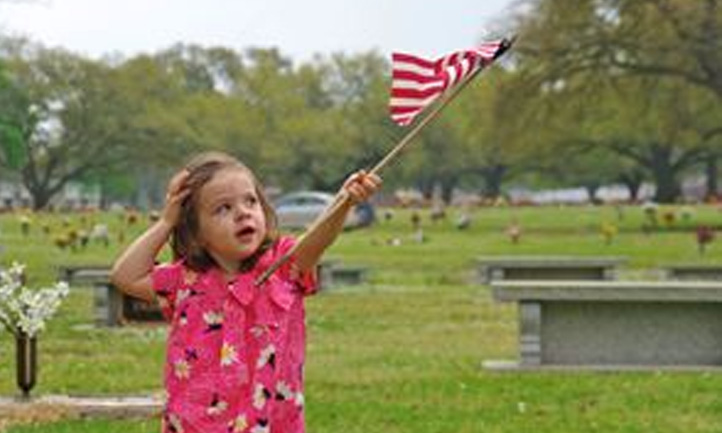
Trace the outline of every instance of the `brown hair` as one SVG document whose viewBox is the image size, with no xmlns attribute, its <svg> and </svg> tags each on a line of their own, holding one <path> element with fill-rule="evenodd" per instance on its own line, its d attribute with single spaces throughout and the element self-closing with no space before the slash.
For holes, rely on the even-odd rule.
<svg viewBox="0 0 722 433">
<path fill-rule="evenodd" d="M 181 205 L 180 219 L 172 231 L 171 244 L 174 260 L 184 259 L 187 267 L 195 271 L 203 272 L 218 264 L 201 245 L 199 239 L 198 202 L 201 188 L 210 181 L 218 172 L 228 169 L 236 169 L 244 171 L 250 178 L 254 186 L 264 214 L 266 223 L 266 238 L 257 252 L 243 262 L 254 261 L 278 238 L 277 219 L 275 212 L 264 192 L 264 188 L 248 167 L 232 156 L 222 152 L 213 151 L 199 154 L 190 160 L 185 167 L 189 174 L 185 182 L 190 192 Z M 242 262 L 242 268 L 246 267 Z"/>
</svg>

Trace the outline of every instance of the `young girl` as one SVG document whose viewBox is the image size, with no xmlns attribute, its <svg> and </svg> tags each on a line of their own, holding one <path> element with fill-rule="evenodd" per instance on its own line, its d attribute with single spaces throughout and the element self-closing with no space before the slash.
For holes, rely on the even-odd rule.
<svg viewBox="0 0 722 433">
<path fill-rule="evenodd" d="M 349 177 L 343 187 L 352 199 L 308 237 L 293 257 L 258 288 L 253 281 L 294 245 L 293 238 L 278 236 L 274 211 L 263 193 L 263 188 L 250 170 L 234 158 L 222 153 L 207 153 L 195 158 L 170 181 L 162 217 L 124 251 L 113 266 L 112 279 L 115 285 L 128 294 L 148 300 L 157 298 L 171 325 L 168 339 L 165 378 L 167 399 L 163 415 L 163 431 L 179 433 L 199 432 L 208 433 L 304 433 L 303 369 L 305 348 L 304 297 L 315 291 L 315 266 L 324 251 L 342 230 L 344 220 L 353 203 L 365 200 L 381 186 L 378 177 L 359 172 Z M 170 237 L 174 259 L 173 263 L 155 266 L 156 256 Z"/>
</svg>

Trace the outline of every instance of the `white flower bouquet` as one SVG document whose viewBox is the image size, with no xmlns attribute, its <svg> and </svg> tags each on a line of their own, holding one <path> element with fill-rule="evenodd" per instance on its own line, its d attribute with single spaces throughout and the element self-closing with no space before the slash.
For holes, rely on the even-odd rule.
<svg viewBox="0 0 722 433">
<path fill-rule="evenodd" d="M 10 332 L 17 336 L 23 334 L 31 338 L 44 329 L 46 321 L 55 314 L 62 301 L 69 294 L 69 288 L 67 282 L 58 282 L 52 287 L 33 289 L 25 288 L 24 279 L 24 265 L 15 263 L 8 269 L 0 270 L 0 323 Z"/>
</svg>

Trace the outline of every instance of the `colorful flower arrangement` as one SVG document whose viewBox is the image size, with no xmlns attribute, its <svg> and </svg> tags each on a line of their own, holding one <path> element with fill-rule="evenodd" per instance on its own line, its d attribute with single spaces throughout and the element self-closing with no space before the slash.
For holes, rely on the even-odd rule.
<svg viewBox="0 0 722 433">
<path fill-rule="evenodd" d="M 59 282 L 51 287 L 36 289 L 30 289 L 25 286 L 24 279 L 24 272 L 25 266 L 14 262 L 9 269 L 0 270 L 0 323 L 10 332 L 17 336 L 22 335 L 32 338 L 45 328 L 46 321 L 53 316 L 69 292 L 69 288 L 67 282 Z"/>
<path fill-rule="evenodd" d="M 715 234 L 714 230 L 709 226 L 705 225 L 701 225 L 697 227 L 696 233 L 696 237 L 698 245 L 699 253 L 704 254 L 705 253 L 706 245 L 710 243 L 714 240 Z"/>
</svg>

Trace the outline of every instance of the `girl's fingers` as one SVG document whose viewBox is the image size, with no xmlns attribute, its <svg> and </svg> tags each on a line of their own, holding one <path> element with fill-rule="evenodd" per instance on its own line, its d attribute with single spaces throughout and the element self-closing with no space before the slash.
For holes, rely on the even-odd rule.
<svg viewBox="0 0 722 433">
<path fill-rule="evenodd" d="M 185 169 L 174 175 L 169 184 L 166 196 L 166 202 L 170 201 L 174 199 L 179 195 L 183 194 L 183 196 L 187 195 L 187 185 L 184 184 L 190 173 Z"/>
<path fill-rule="evenodd" d="M 167 199 L 169 202 L 178 203 L 182 202 L 185 198 L 189 195 L 190 191 L 189 189 L 184 187 L 184 188 L 174 194 L 169 196 Z"/>
<path fill-rule="evenodd" d="M 380 177 L 374 174 L 367 174 L 364 169 L 359 171 L 351 175 L 347 181 L 345 187 L 348 192 L 351 196 L 354 202 L 358 203 L 366 200 L 374 193 L 378 190 L 381 184 L 381 180 Z"/>
<path fill-rule="evenodd" d="M 185 180 L 188 178 L 189 174 L 188 170 L 182 170 L 175 175 L 171 180 L 169 187 L 169 190 L 173 191 L 177 191 L 181 189 L 184 185 Z"/>
<path fill-rule="evenodd" d="M 169 183 L 165 199 L 165 203 L 163 211 L 163 219 L 168 222 L 173 226 L 175 226 L 180 216 L 181 204 L 191 192 L 186 182 L 189 174 L 187 170 L 183 170 L 174 176 Z"/>
<path fill-rule="evenodd" d="M 346 185 L 350 187 L 351 186 L 357 183 L 362 181 L 365 176 L 365 171 L 361 170 L 354 173 L 350 176 L 346 182 Z"/>
<path fill-rule="evenodd" d="M 351 189 L 352 193 L 357 200 L 363 200 L 364 191 L 362 187 L 358 183 L 354 183 L 351 187 Z"/>
<path fill-rule="evenodd" d="M 360 170 L 352 175 L 350 181 L 352 182 L 359 183 L 370 189 L 378 188 L 382 182 L 380 177 L 375 174 L 367 174 L 364 170 Z"/>
<path fill-rule="evenodd" d="M 379 188 L 382 182 L 379 176 L 378 176 L 374 174 L 370 175 L 367 175 L 362 178 L 362 181 L 365 187 L 369 189 L 375 190 Z"/>
</svg>

